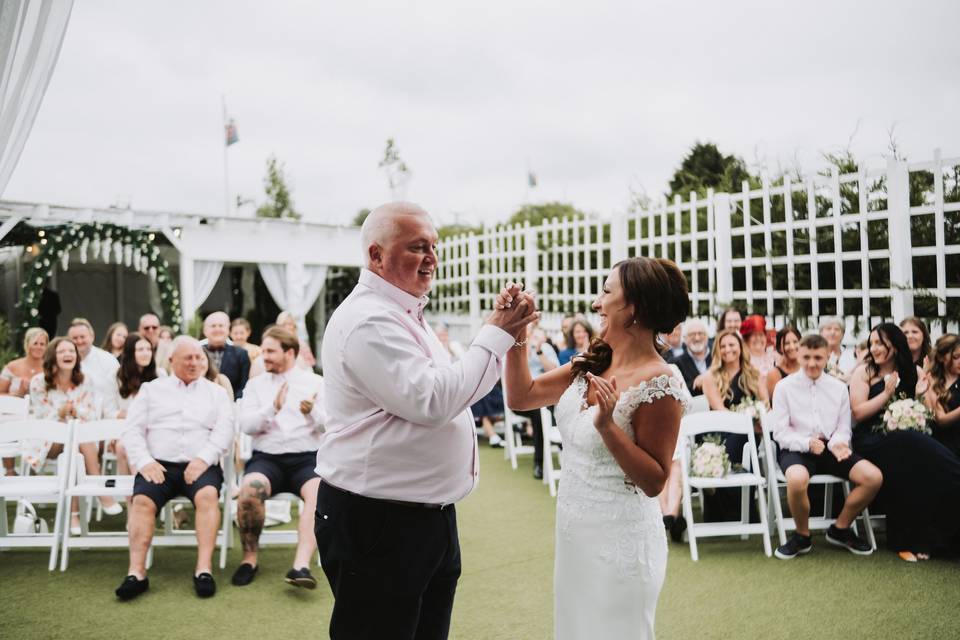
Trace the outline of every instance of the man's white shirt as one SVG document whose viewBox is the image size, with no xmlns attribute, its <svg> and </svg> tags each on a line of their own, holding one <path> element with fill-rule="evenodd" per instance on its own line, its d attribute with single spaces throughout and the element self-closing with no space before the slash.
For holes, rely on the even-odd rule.
<svg viewBox="0 0 960 640">
<path fill-rule="evenodd" d="M 112 397 L 116 392 L 117 374 L 120 364 L 117 358 L 109 353 L 93 345 L 86 357 L 80 361 L 81 371 L 92 384 L 93 388 L 97 395 L 100 410 L 105 411 L 110 403 Z"/>
<path fill-rule="evenodd" d="M 323 377 L 295 366 L 285 373 L 264 373 L 249 380 L 239 406 L 239 418 L 241 430 L 253 437 L 253 450 L 271 454 L 313 452 L 318 449 L 326 421 L 324 406 Z M 284 381 L 288 386 L 285 402 L 278 412 L 274 405 L 274 401 Z M 313 400 L 313 410 L 305 415 L 299 409 L 302 400 Z"/>
<path fill-rule="evenodd" d="M 127 427 L 121 439 L 126 448 L 130 462 L 138 469 L 158 460 L 170 462 L 188 462 L 198 457 L 211 465 L 216 464 L 229 449 L 234 437 L 234 416 L 232 404 L 224 387 L 203 378 L 186 384 L 176 375 L 159 378 L 143 385 L 130 406 L 126 420 Z"/>
</svg>

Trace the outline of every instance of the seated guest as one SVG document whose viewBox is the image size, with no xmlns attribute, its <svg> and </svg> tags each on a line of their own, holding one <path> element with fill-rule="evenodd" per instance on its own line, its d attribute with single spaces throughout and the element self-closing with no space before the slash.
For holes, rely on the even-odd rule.
<svg viewBox="0 0 960 640">
<path fill-rule="evenodd" d="M 856 355 L 853 350 L 843 347 L 843 340 L 845 332 L 845 325 L 841 318 L 834 317 L 828 317 L 821 319 L 819 326 L 819 334 L 828 341 L 830 353 L 826 372 L 845 382 L 849 382 L 850 376 L 857 365 Z"/>
<path fill-rule="evenodd" d="M 812 547 L 809 525 L 810 503 L 807 491 L 811 476 L 821 474 L 833 475 L 853 482 L 856 486 L 846 497 L 842 511 L 826 533 L 826 539 L 829 543 L 846 548 L 856 555 L 869 555 L 873 551 L 871 545 L 859 538 L 850 527 L 860 512 L 870 504 L 880 488 L 883 478 L 878 468 L 851 450 L 851 419 L 848 390 L 843 382 L 824 373 L 829 351 L 827 341 L 819 335 L 808 335 L 801 340 L 799 350 L 800 370 L 783 378 L 774 390 L 772 415 L 773 435 L 781 450 L 779 463 L 786 477 L 788 504 L 797 529 L 790 539 L 776 550 L 775 554 L 779 559 L 787 560 L 809 552 Z"/>
<path fill-rule="evenodd" d="M 434 332 L 442 346 L 450 356 L 452 361 L 456 361 L 464 355 L 465 351 L 462 345 L 455 340 L 450 340 L 449 327 L 445 322 L 439 322 L 434 325 Z"/>
<path fill-rule="evenodd" d="M 171 360 L 173 375 L 144 384 L 129 409 L 127 419 L 128 427 L 122 439 L 132 465 L 138 469 L 128 521 L 130 562 L 127 576 L 115 592 L 122 601 L 135 598 L 147 590 L 146 559 L 154 531 L 156 515 L 170 499 L 183 495 L 192 501 L 196 509 L 197 561 L 193 578 L 194 589 L 199 597 L 214 596 L 216 586 L 212 574 L 212 556 L 220 523 L 219 492 L 224 478 L 219 462 L 229 449 L 234 434 L 232 406 L 225 391 L 219 386 L 201 377 L 202 347 L 196 339 L 182 335 L 174 340 Z"/>
<path fill-rule="evenodd" d="M 547 336 L 543 329 L 537 328 L 532 323 L 527 325 L 527 340 L 529 344 L 528 363 L 533 379 L 560 366 L 556 352 L 547 341 Z M 513 411 L 516 415 L 526 418 L 530 421 L 534 446 L 534 463 L 533 474 L 536 479 L 543 479 L 543 473 L 542 467 L 544 454 L 543 439 L 543 428 L 540 409 L 524 411 Z"/>
<path fill-rule="evenodd" d="M 161 325 L 158 334 L 158 343 L 163 343 L 170 344 L 177 335 L 172 328 L 166 325 Z"/>
<path fill-rule="evenodd" d="M 925 371 L 928 364 L 928 357 L 931 351 L 931 340 L 929 330 L 925 322 L 921 319 L 913 315 L 902 320 L 899 325 L 905 336 L 911 353 L 911 358 L 916 366 Z"/>
<path fill-rule="evenodd" d="M 231 402 L 236 400 L 230 380 L 223 374 L 218 371 L 216 365 L 212 363 L 206 351 L 205 351 L 202 357 L 201 366 L 201 376 L 208 380 L 217 384 L 222 387 L 226 391 Z"/>
<path fill-rule="evenodd" d="M 775 348 L 780 357 L 777 365 L 766 375 L 765 380 L 768 396 L 772 398 L 774 389 L 781 380 L 800 370 L 801 366 L 799 359 L 801 336 L 798 330 L 792 326 L 787 326 L 777 332 L 775 340 Z"/>
<path fill-rule="evenodd" d="M 739 333 L 733 330 L 720 331 L 715 340 L 710 369 L 703 379 L 703 391 L 708 400 L 711 410 L 737 410 L 737 406 L 747 400 L 767 402 L 766 388 L 762 385 L 759 372 L 750 362 L 750 356 Z M 711 520 L 729 521 L 740 518 L 740 489 L 721 489 L 704 504 L 711 512 Z M 723 442 L 731 463 L 741 464 L 743 460 L 743 451 L 748 441 L 747 434 L 722 434 Z"/>
<path fill-rule="evenodd" d="M 760 373 L 761 381 L 769 371 L 773 370 L 776 362 L 776 354 L 768 346 L 765 319 L 759 315 L 750 315 L 742 322 L 740 331 L 750 355 L 750 362 Z"/>
<path fill-rule="evenodd" d="M 84 374 L 88 379 L 97 395 L 98 408 L 102 411 L 103 404 L 107 398 L 113 394 L 116 382 L 116 373 L 120 365 L 116 357 L 94 345 L 95 334 L 92 326 L 89 321 L 84 318 L 74 318 L 71 322 L 68 332 L 68 337 L 76 345 L 80 355 L 80 361 Z"/>
<path fill-rule="evenodd" d="M 227 343 L 227 338 L 229 323 L 229 318 L 225 312 L 214 312 L 207 316 L 203 325 L 203 333 L 207 341 L 204 348 L 213 366 L 229 379 L 235 398 L 241 398 L 243 391 L 248 379 L 250 368 L 250 359 L 245 349 Z"/>
<path fill-rule="evenodd" d="M 79 352 L 75 344 L 66 338 L 60 337 L 50 342 L 44 354 L 43 371 L 31 379 L 29 391 L 32 416 L 38 419 L 52 420 L 66 423 L 73 419 L 84 423 L 99 418 L 100 404 L 91 382 L 82 371 Z M 87 475 L 100 475 L 99 446 L 92 442 L 79 445 Z M 62 445 L 44 443 L 30 456 L 32 466 L 39 469 L 46 458 L 55 458 L 62 450 Z M 100 498 L 104 512 L 110 515 L 118 515 L 123 509 L 110 495 Z M 78 501 L 75 497 L 71 504 L 70 534 L 80 534 Z"/>
<path fill-rule="evenodd" d="M 919 385 L 920 372 L 914 363 L 906 338 L 900 328 L 892 323 L 881 323 L 870 332 L 870 350 L 865 363 L 855 370 L 850 380 L 850 396 L 853 418 L 856 422 L 852 449 L 880 469 L 885 480 L 878 496 L 886 515 L 887 545 L 905 561 L 913 562 L 930 558 L 930 553 L 941 550 L 950 552 L 960 528 L 960 460 L 946 447 L 929 435 L 915 430 L 883 431 L 883 415 L 890 400 L 901 397 L 914 398 L 925 389 Z"/>
<path fill-rule="evenodd" d="M 115 393 L 106 399 L 103 413 L 105 418 L 125 419 L 131 403 L 142 385 L 160 377 L 166 377 L 167 373 L 162 369 L 157 369 L 153 348 L 150 341 L 136 333 L 128 334 L 120 360 L 120 366 L 116 378 Z M 131 471 L 125 450 L 121 441 L 116 441 L 113 446 L 117 459 L 117 473 L 121 475 L 129 475 Z"/>
<path fill-rule="evenodd" d="M 559 352 L 558 359 L 561 366 L 567 363 L 575 356 L 587 352 L 595 334 L 591 325 L 584 318 L 575 318 L 569 323 L 570 329 L 563 333 L 567 347 Z"/>
<path fill-rule="evenodd" d="M 702 376 L 711 367 L 712 359 L 710 351 L 706 325 L 703 321 L 696 319 L 690 319 L 683 324 L 683 332 L 686 349 L 684 353 L 670 361 L 678 367 L 689 391 L 692 396 L 702 395 Z"/>
<path fill-rule="evenodd" d="M 935 422 L 933 429 L 934 437 L 957 455 L 960 456 L 960 336 L 953 334 L 945 334 L 938 339 L 932 353 L 928 381 L 929 387 L 925 395 L 925 402 L 934 414 Z"/>
<path fill-rule="evenodd" d="M 869 340 L 863 340 L 856 344 L 854 352 L 855 352 L 856 364 L 858 366 L 864 362 L 866 357 L 869 352 Z"/>
<path fill-rule="evenodd" d="M 682 339 L 682 333 L 683 323 L 676 326 L 669 334 L 660 334 L 667 350 L 662 353 L 663 358 L 668 362 L 684 354 L 685 346 Z"/>
<path fill-rule="evenodd" d="M 159 317 L 152 313 L 146 313 L 141 316 L 138 323 L 137 333 L 142 337 L 146 339 L 153 345 L 156 364 L 158 369 L 170 372 L 170 341 L 165 341 L 161 339 L 161 327 Z"/>
<path fill-rule="evenodd" d="M 471 412 L 474 417 L 475 423 L 479 422 L 485 437 L 487 437 L 489 446 L 495 448 L 503 448 L 505 444 L 504 439 L 495 431 L 494 423 L 504 417 L 504 406 L 501 382 L 499 380 L 490 392 L 471 406 Z M 505 436 L 509 437 L 509 433 L 505 431 Z M 506 431 L 508 426 L 504 425 Z"/>
<path fill-rule="evenodd" d="M 300 351 L 297 360 L 297 366 L 307 370 L 312 371 L 317 363 L 312 351 L 307 341 L 300 339 Z M 299 328 L 297 318 L 291 313 L 287 311 L 283 311 L 277 317 L 276 324 L 270 326 L 279 326 L 299 336 Z M 250 378 L 262 374 L 265 370 L 262 358 L 258 358 L 252 362 L 250 372 Z"/>
<path fill-rule="evenodd" d="M 25 397 L 28 393 L 31 379 L 43 370 L 43 358 L 49 339 L 45 330 L 38 327 L 32 327 L 25 332 L 23 343 L 25 356 L 8 362 L 0 372 L 0 395 L 10 395 L 18 397 Z M 4 473 L 9 476 L 16 475 L 14 457 L 3 458 Z"/>
<path fill-rule="evenodd" d="M 718 317 L 716 328 L 718 334 L 722 331 L 729 330 L 740 331 L 743 319 L 743 316 L 739 310 L 732 307 L 728 307 L 722 311 Z"/>
<path fill-rule="evenodd" d="M 249 338 L 252 333 L 252 329 L 250 324 L 245 318 L 239 317 L 232 320 L 230 326 L 230 338 L 235 346 L 244 348 L 247 352 L 251 363 L 260 355 L 260 347 L 249 342 Z"/>
<path fill-rule="evenodd" d="M 108 327 L 105 337 L 100 348 L 119 360 L 122 353 L 129 332 L 127 326 L 122 322 L 116 322 Z"/>
<path fill-rule="evenodd" d="M 240 404 L 240 426 L 242 431 L 253 436 L 253 453 L 246 465 L 239 497 L 237 518 L 243 549 L 243 560 L 231 579 L 234 585 L 242 586 L 251 583 L 258 569 L 258 540 L 264 524 L 266 499 L 279 493 L 292 493 L 301 497 L 304 502 L 298 528 L 298 545 L 292 565 L 284 580 L 291 585 L 314 589 L 317 582 L 308 569 L 317 550 L 314 532 L 314 514 L 320 478 L 314 472 L 320 435 L 324 431 L 325 419 L 322 394 L 322 378 L 295 366 L 300 343 L 297 336 L 281 327 L 274 327 L 263 334 L 262 354 L 266 373 L 251 380 Z"/>
</svg>

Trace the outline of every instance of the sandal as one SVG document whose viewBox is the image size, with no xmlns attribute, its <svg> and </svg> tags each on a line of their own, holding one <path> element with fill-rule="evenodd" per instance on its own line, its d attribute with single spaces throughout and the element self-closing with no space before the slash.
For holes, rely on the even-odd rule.
<svg viewBox="0 0 960 640">
<path fill-rule="evenodd" d="M 908 562 L 912 562 L 914 563 L 918 561 L 918 557 L 910 551 L 902 551 L 898 553 L 898 557 L 902 560 Z"/>
</svg>

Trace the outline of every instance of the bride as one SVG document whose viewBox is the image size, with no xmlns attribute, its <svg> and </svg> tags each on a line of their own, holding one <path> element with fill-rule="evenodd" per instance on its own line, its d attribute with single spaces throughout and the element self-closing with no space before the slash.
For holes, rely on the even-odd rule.
<svg viewBox="0 0 960 640">
<path fill-rule="evenodd" d="M 657 345 L 657 333 L 668 333 L 685 318 L 689 304 L 685 277 L 672 261 L 637 256 L 614 265 L 593 308 L 600 317 L 600 332 L 586 353 L 563 366 L 533 379 L 528 368 L 525 335 L 517 335 L 517 346 L 507 354 L 505 377 L 506 400 L 513 410 L 528 410 L 556 404 L 556 417 L 563 441 L 563 474 L 557 503 L 554 616 L 555 639 L 562 640 L 653 638 L 655 609 L 666 571 L 667 544 L 657 497 L 667 480 L 677 441 L 680 420 L 689 400 L 682 377 L 661 358 Z M 497 296 L 498 307 L 510 306 L 524 299 L 534 305 L 534 296 L 511 283 Z"/>
</svg>

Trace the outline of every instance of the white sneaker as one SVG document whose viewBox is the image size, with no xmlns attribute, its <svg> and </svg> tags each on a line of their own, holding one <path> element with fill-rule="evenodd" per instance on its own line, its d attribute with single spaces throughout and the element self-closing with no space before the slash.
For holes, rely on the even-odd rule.
<svg viewBox="0 0 960 640">
<path fill-rule="evenodd" d="M 503 447 L 503 439 L 497 434 L 495 434 L 489 438 L 489 445 L 492 447 Z"/>
</svg>

